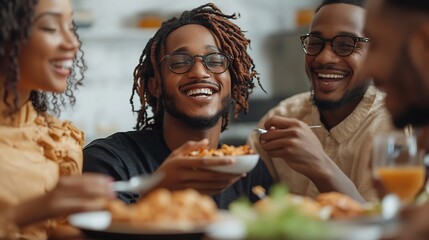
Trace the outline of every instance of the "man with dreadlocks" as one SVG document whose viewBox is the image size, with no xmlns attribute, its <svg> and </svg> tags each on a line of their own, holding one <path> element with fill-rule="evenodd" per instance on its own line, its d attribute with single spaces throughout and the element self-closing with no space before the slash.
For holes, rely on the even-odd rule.
<svg viewBox="0 0 429 240">
<path fill-rule="evenodd" d="M 60 108 L 67 101 L 74 102 L 73 90 L 81 83 L 84 66 L 81 57 L 77 54 L 80 46 L 72 20 L 72 9 L 70 0 L 0 0 L 0 181 L 0 239 L 32 239 L 43 240 L 68 232 L 70 228 L 64 225 L 64 219 L 60 218 L 79 211 L 92 211 L 104 209 L 110 199 L 114 198 L 114 193 L 110 186 L 110 177 L 95 175 L 79 176 L 82 168 L 82 155 L 83 133 L 66 121 L 61 121 L 48 112 L 59 114 Z"/>
<path fill-rule="evenodd" d="M 302 93 L 282 101 L 279 105 L 267 113 L 258 125 L 269 130 L 266 134 L 250 137 L 249 141 L 265 162 L 276 180 L 288 184 L 292 192 L 314 197 L 321 192 L 338 191 L 349 195 L 360 202 L 377 199 L 377 195 L 372 186 L 371 175 L 369 168 L 371 141 L 374 134 L 393 129 L 389 116 L 383 105 L 383 94 L 372 86 L 370 77 L 365 74 L 363 66 L 369 46 L 370 39 L 365 37 L 363 31 L 365 12 L 362 0 L 324 0 L 317 9 L 308 34 L 301 37 L 302 47 L 305 53 L 305 64 L 307 73 L 312 85 L 312 92 Z M 309 129 L 313 125 L 319 125 L 322 127 Z"/>
<path fill-rule="evenodd" d="M 213 4 L 207 4 L 186 12 L 179 17 L 166 21 L 147 44 L 134 73 L 134 82 L 131 103 L 135 92 L 140 98 L 141 108 L 138 112 L 136 131 L 115 134 L 107 138 L 96 140 L 88 145 L 84 150 L 84 171 L 106 173 L 118 180 L 125 180 L 137 175 L 163 171 L 166 177 L 159 186 L 172 190 L 188 188 L 193 188 L 203 193 L 212 195 L 220 208 L 226 208 L 231 201 L 242 195 L 246 195 L 255 201 L 257 197 L 250 193 L 251 186 L 258 185 L 268 188 L 271 183 L 270 175 L 261 161 L 247 176 L 204 170 L 206 166 L 232 164 L 232 159 L 226 157 L 218 159 L 190 159 L 186 154 L 204 147 L 218 148 L 220 133 L 227 128 L 228 122 L 229 105 L 233 103 L 235 115 L 248 109 L 248 97 L 254 87 L 254 79 L 258 77 L 253 61 L 246 51 L 250 42 L 232 21 L 237 15 L 225 15 Z M 121 192 L 118 197 L 128 203 L 134 203 L 140 195 Z M 149 106 L 152 110 L 153 116 L 148 113 Z"/>
</svg>

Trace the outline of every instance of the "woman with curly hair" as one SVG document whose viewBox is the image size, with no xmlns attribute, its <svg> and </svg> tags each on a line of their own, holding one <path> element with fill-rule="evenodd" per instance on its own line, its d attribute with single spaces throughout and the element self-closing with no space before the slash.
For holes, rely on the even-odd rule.
<svg viewBox="0 0 429 240">
<path fill-rule="evenodd" d="M 0 181 L 0 239 L 46 239 L 65 230 L 61 217 L 75 212 L 102 209 L 114 195 L 109 186 L 110 178 L 99 175 L 71 176 L 80 175 L 82 168 L 82 159 L 83 133 L 66 121 L 61 121 L 55 117 L 59 115 L 62 107 L 75 102 L 74 91 L 82 83 L 84 66 L 81 51 L 78 55 L 80 45 L 72 19 L 72 10 L 70 1 L 42 0 L 0 0 Z"/>
<path fill-rule="evenodd" d="M 231 201 L 243 194 L 256 200 L 250 190 L 253 185 L 262 185 L 268 189 L 271 179 L 262 162 L 244 178 L 245 174 L 229 174 L 206 170 L 207 166 L 232 164 L 233 160 L 227 157 L 216 159 L 195 159 L 187 157 L 188 152 L 206 147 L 218 149 L 220 133 L 227 128 L 229 111 L 232 104 L 234 115 L 248 110 L 248 98 L 254 87 L 254 79 L 259 80 L 253 61 L 247 52 L 250 42 L 244 35 L 240 28 L 232 22 L 238 16 L 225 14 L 213 4 L 205 4 L 164 22 L 161 27 L 147 44 L 134 71 L 134 82 L 132 90 L 131 103 L 134 109 L 133 97 L 136 93 L 140 98 L 141 107 L 138 112 L 136 131 L 117 133 L 105 139 L 99 139 L 89 144 L 84 150 L 84 171 L 106 173 L 118 180 L 124 180 L 140 174 L 149 174 L 153 172 L 163 172 L 165 177 L 159 186 L 172 190 L 188 188 L 193 188 L 204 194 L 211 194 L 220 208 L 226 208 Z M 118 197 L 128 203 L 134 203 L 140 196 L 131 193 L 121 192 Z"/>
</svg>

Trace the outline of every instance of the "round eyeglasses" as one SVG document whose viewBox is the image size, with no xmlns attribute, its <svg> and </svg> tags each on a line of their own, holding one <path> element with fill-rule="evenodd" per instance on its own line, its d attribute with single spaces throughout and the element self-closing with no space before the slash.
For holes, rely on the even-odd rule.
<svg viewBox="0 0 429 240">
<path fill-rule="evenodd" d="M 169 68 L 173 73 L 179 74 L 183 74 L 191 70 L 195 63 L 195 57 L 198 57 L 202 59 L 203 64 L 208 71 L 215 74 L 220 74 L 224 72 L 229 68 L 230 62 L 233 58 L 229 55 L 224 53 L 212 53 L 204 55 L 191 55 L 184 53 L 174 53 L 170 55 L 165 55 L 160 61 L 166 61 Z"/>
<path fill-rule="evenodd" d="M 308 34 L 300 37 L 301 41 L 302 48 L 307 55 L 314 56 L 319 54 L 325 47 L 326 42 L 330 42 L 333 52 L 339 56 L 344 57 L 348 56 L 352 54 L 356 47 L 358 42 L 362 42 L 366 43 L 370 42 L 370 38 L 357 37 L 353 36 L 341 35 L 336 36 L 330 39 L 326 39 L 319 36 Z"/>
</svg>

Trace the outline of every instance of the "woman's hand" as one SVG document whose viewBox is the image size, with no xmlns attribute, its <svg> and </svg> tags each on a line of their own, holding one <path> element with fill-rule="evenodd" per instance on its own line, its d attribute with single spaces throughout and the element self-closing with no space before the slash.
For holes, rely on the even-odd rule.
<svg viewBox="0 0 429 240">
<path fill-rule="evenodd" d="M 159 187 L 164 187 L 171 190 L 177 190 L 181 189 L 192 188 L 204 194 L 214 195 L 220 192 L 233 184 L 241 177 L 245 176 L 245 174 L 236 174 L 222 173 L 203 169 L 204 167 L 211 166 L 229 165 L 233 163 L 233 159 L 227 157 L 223 158 L 209 159 L 192 157 L 187 156 L 190 152 L 207 146 L 209 140 L 205 139 L 199 142 L 189 141 L 180 147 L 173 151 L 157 171 L 164 172 L 165 174 L 165 179 L 160 183 Z"/>
<path fill-rule="evenodd" d="M 61 177 L 56 187 L 51 191 L 44 195 L 24 202 L 16 206 L 15 209 L 14 220 L 17 225 L 21 227 L 40 221 L 51 218 L 66 216 L 73 213 L 88 211 L 93 211 L 105 209 L 109 201 L 116 197 L 115 193 L 111 187 L 112 178 L 99 174 L 84 174 L 80 176 Z"/>
</svg>

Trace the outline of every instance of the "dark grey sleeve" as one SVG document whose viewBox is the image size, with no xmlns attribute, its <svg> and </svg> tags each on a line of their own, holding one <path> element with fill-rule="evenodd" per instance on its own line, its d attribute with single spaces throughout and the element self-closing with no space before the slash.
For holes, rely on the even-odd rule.
<svg viewBox="0 0 429 240">
<path fill-rule="evenodd" d="M 259 196 L 258 198 L 251 190 L 253 187 L 259 185 L 264 188 L 268 192 L 273 183 L 273 179 L 270 174 L 267 167 L 262 159 L 259 159 L 257 166 L 249 173 L 247 175 L 245 179 L 245 192 L 251 202 L 255 202 L 259 200 Z"/>
<path fill-rule="evenodd" d="M 83 166 L 83 172 L 92 172 L 105 174 L 112 177 L 116 181 L 124 180 L 128 180 L 130 176 L 129 172 L 123 158 L 118 150 L 114 148 L 107 145 L 99 144 L 93 142 L 89 146 L 85 147 L 83 153 L 84 157 Z M 128 204 L 135 203 L 138 199 L 140 195 L 127 192 L 119 192 L 117 197 L 123 201 Z"/>
</svg>

